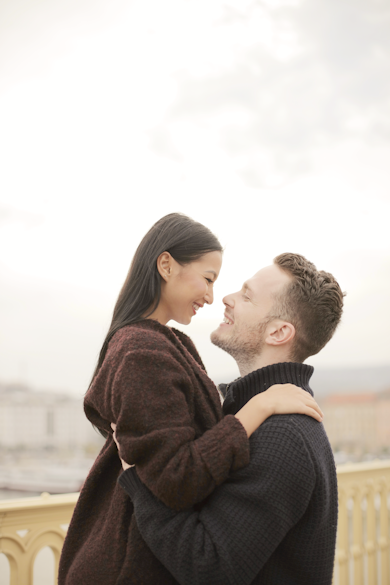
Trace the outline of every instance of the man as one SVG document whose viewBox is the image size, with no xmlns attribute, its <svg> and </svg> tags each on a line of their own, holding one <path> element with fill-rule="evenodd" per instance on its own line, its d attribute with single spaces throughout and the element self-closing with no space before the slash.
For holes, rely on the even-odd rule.
<svg viewBox="0 0 390 585">
<path fill-rule="evenodd" d="M 266 585 L 331 585 L 337 525 L 337 479 L 332 452 L 322 424 L 307 415 L 274 415 L 267 419 L 251 437 L 251 460 L 247 467 L 231 474 L 226 482 L 217 488 L 206 501 L 195 509 L 177 513 L 158 501 L 140 481 L 134 468 L 129 468 L 121 475 L 120 482 L 132 499 L 138 527 L 147 544 L 181 585 L 257 584 Z M 302 363 L 311 355 L 318 353 L 331 338 L 340 320 L 343 306 L 343 294 L 333 276 L 316 268 L 302 256 L 295 254 L 283 254 L 274 259 L 274 264 L 261 270 L 245 283 L 240 291 L 222 299 L 226 307 L 224 322 L 210 335 L 213 343 L 233 356 L 237 362 L 242 377 L 222 389 L 225 397 L 223 408 L 225 414 L 234 414 L 252 397 L 276 383 L 292 383 L 311 393 L 309 382 L 314 368 Z"/>
</svg>

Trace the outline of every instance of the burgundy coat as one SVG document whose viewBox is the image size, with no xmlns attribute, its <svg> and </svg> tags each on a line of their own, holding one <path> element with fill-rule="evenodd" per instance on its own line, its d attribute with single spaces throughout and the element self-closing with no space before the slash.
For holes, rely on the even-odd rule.
<svg viewBox="0 0 390 585">
<path fill-rule="evenodd" d="M 110 423 L 116 422 L 121 457 L 129 463 L 135 464 L 140 478 L 156 497 L 175 510 L 182 510 L 202 501 L 233 471 L 249 464 L 249 442 L 242 424 L 233 415 L 223 416 L 218 391 L 207 375 L 194 345 L 186 335 L 152 320 L 144 320 L 119 330 L 110 341 L 105 359 L 85 398 L 85 411 L 88 418 L 94 425 L 111 433 Z M 67 533 L 60 562 L 58 585 L 163 585 L 176 584 L 175 580 L 150 550 L 140 535 L 133 513 L 131 500 L 116 481 L 122 470 L 115 444 L 110 433 L 84 484 Z"/>
</svg>

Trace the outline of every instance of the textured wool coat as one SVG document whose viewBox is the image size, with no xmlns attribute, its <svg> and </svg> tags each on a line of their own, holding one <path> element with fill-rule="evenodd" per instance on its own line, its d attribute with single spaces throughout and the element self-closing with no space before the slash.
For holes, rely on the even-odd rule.
<svg viewBox="0 0 390 585">
<path fill-rule="evenodd" d="M 223 416 L 218 390 L 207 376 L 200 358 L 191 340 L 182 333 L 151 320 L 144 320 L 123 328 L 110 341 L 105 359 L 85 398 L 85 413 L 93 424 L 110 433 L 84 484 L 69 527 L 60 562 L 59 585 L 169 585 L 177 582 L 150 550 L 140 535 L 133 513 L 133 507 L 130 499 L 117 482 L 122 469 L 111 433 L 110 422 L 116 423 L 121 457 L 129 463 L 135 464 L 141 480 L 159 500 L 175 510 L 183 510 L 203 501 L 231 472 L 249 464 L 249 442 L 244 428 L 233 415 Z"/>
</svg>

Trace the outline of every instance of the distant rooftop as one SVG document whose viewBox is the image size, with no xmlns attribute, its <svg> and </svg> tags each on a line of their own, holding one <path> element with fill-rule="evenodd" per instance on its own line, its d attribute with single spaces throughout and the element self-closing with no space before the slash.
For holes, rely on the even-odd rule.
<svg viewBox="0 0 390 585">
<path fill-rule="evenodd" d="M 322 402 L 324 404 L 351 404 L 370 403 L 382 400 L 390 400 L 390 389 L 382 392 L 372 392 L 348 394 L 333 394 L 326 397 Z"/>
<path fill-rule="evenodd" d="M 30 404 L 70 402 L 80 401 L 80 399 L 69 393 L 46 390 L 38 390 L 27 385 L 27 384 L 15 382 L 13 383 L 8 383 L 0 382 L 0 403 L 5 404 L 16 403 Z"/>
</svg>

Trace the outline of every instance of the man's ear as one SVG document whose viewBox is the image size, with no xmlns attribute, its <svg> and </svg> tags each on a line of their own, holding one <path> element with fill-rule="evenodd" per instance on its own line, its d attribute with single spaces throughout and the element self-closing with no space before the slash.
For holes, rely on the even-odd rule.
<svg viewBox="0 0 390 585">
<path fill-rule="evenodd" d="M 173 258 L 169 252 L 164 252 L 157 258 L 157 268 L 160 275 L 167 283 L 172 273 Z"/>
<path fill-rule="evenodd" d="M 294 325 L 288 322 L 279 320 L 276 320 L 271 323 L 265 340 L 268 345 L 279 346 L 283 345 L 293 340 L 295 336 L 296 331 Z"/>
</svg>

